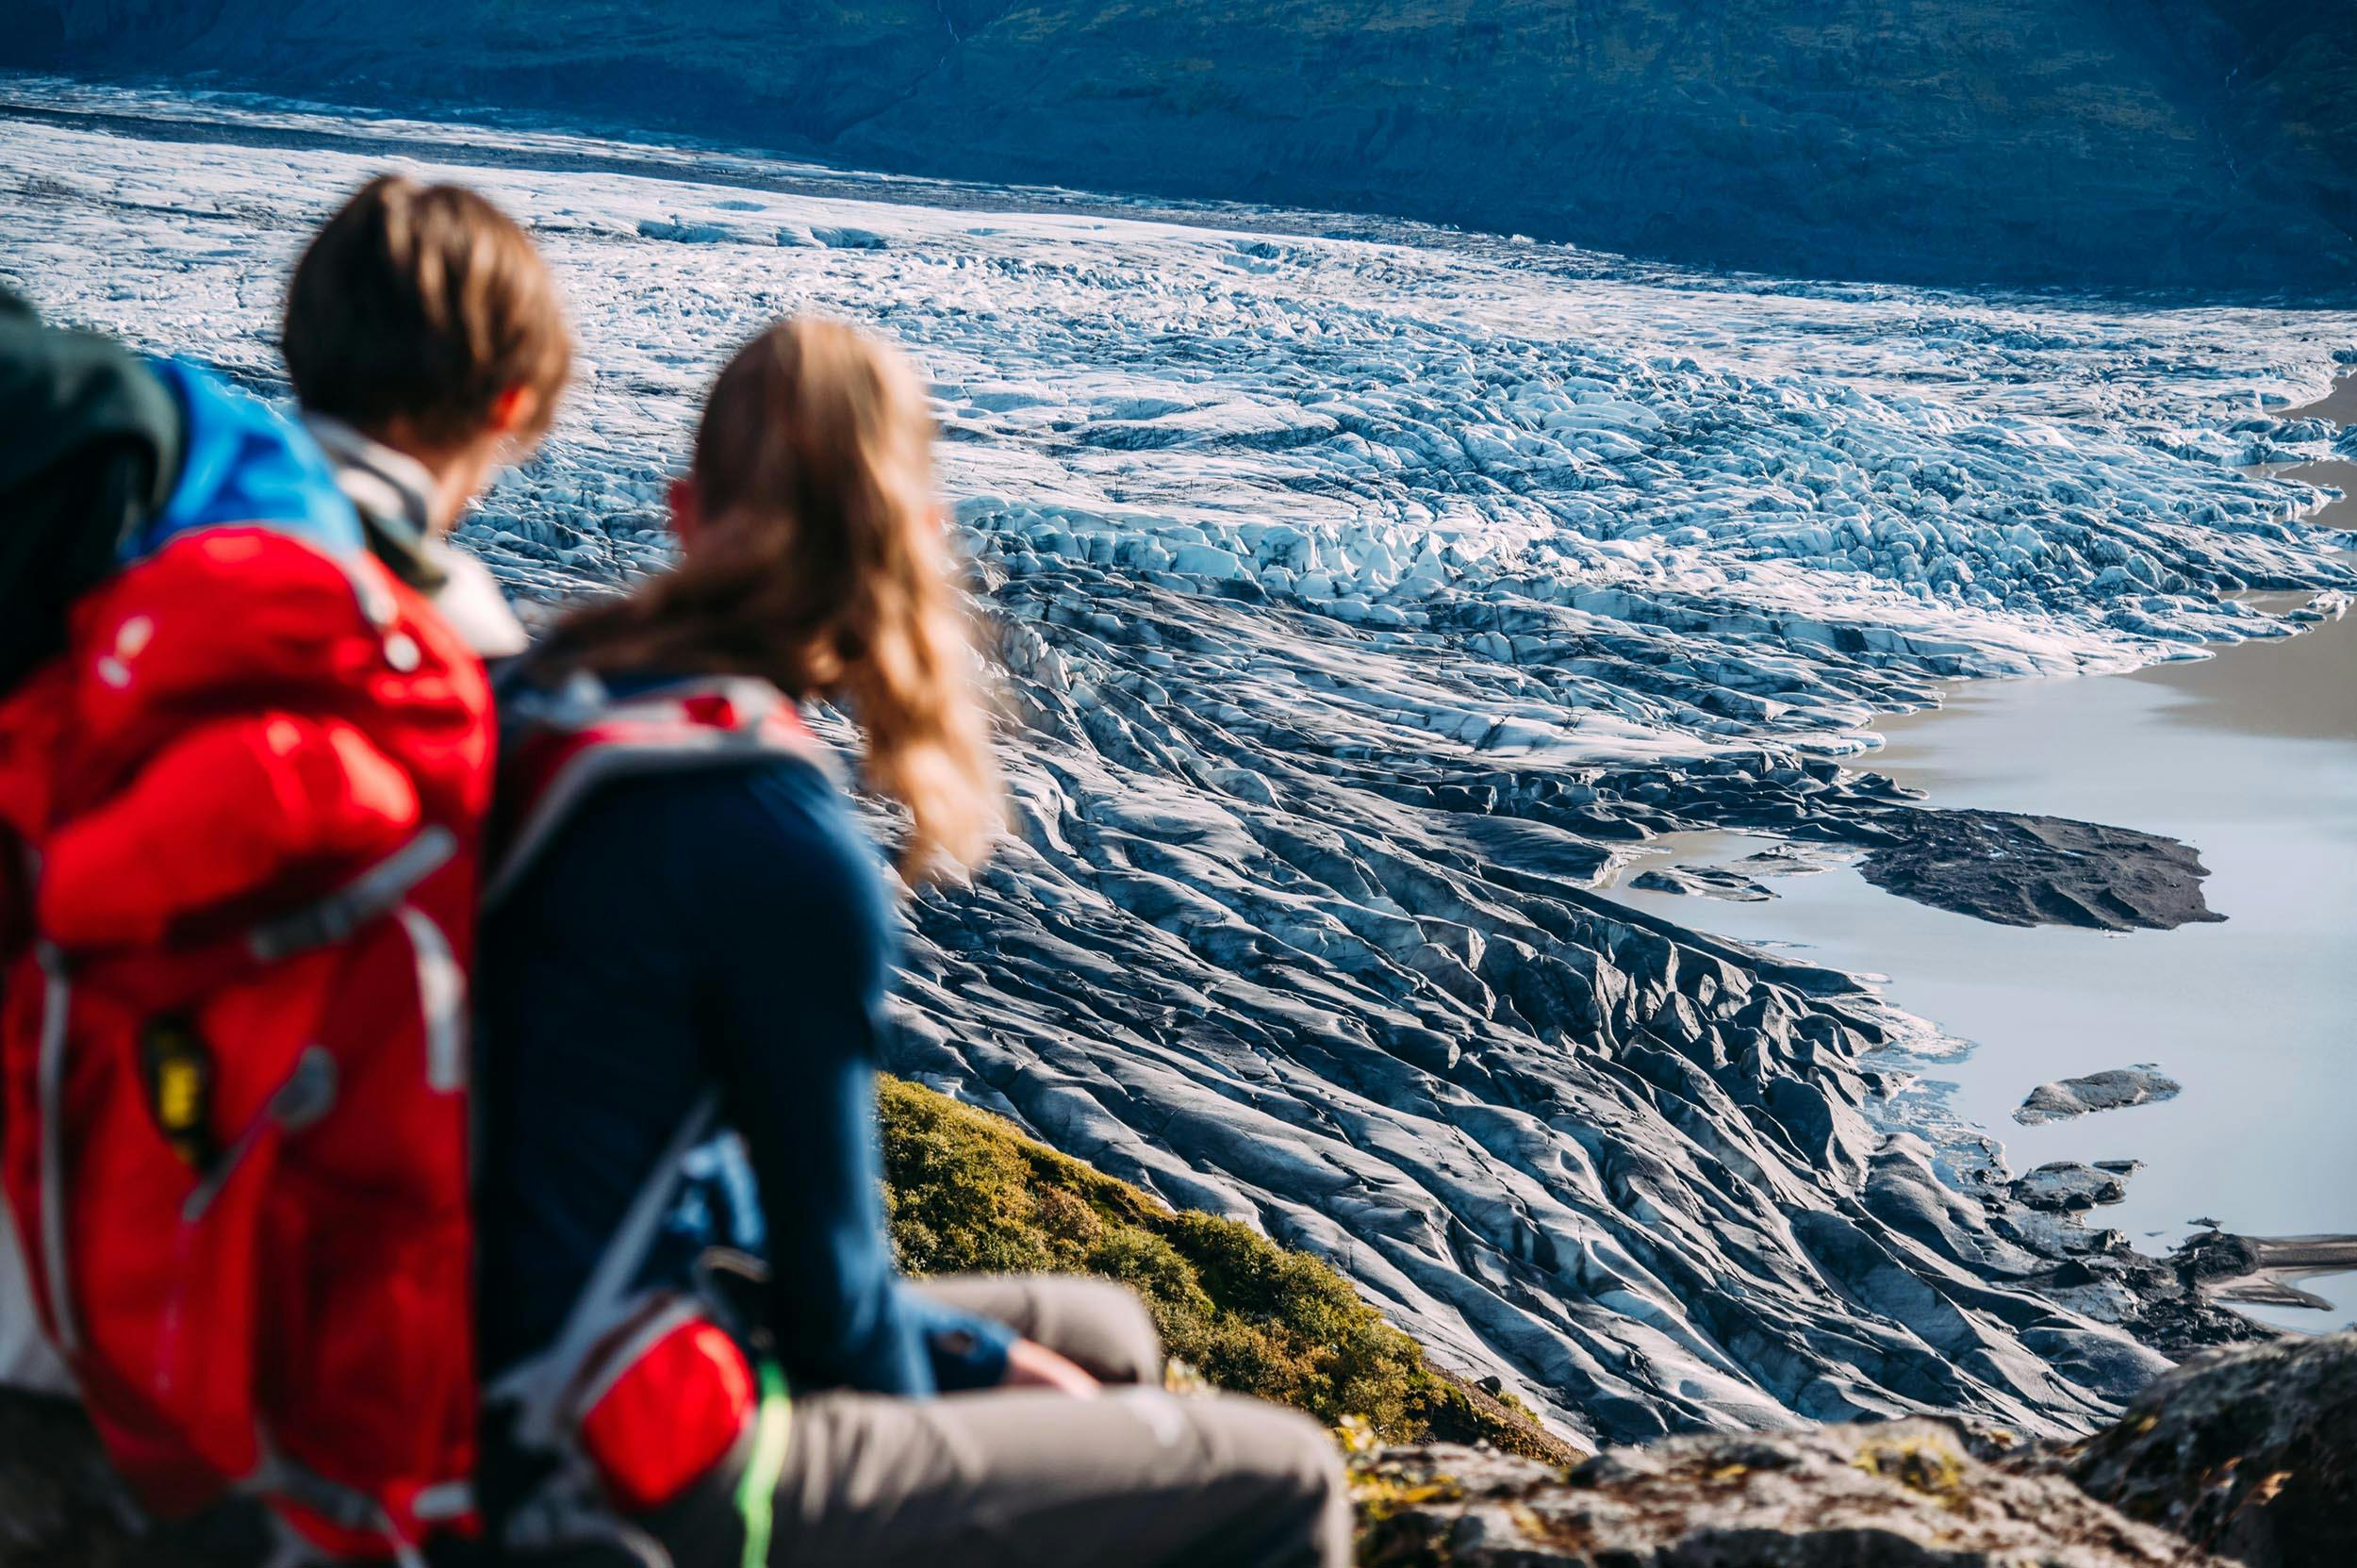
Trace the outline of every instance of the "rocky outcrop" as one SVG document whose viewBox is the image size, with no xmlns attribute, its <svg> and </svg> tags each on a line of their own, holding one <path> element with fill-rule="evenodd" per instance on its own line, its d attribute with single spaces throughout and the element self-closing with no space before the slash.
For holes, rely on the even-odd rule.
<svg viewBox="0 0 2357 1568">
<path fill-rule="evenodd" d="M 2156 1381 L 2116 1426 L 2083 1444 L 2026 1445 L 2014 1433 L 1926 1421 L 1830 1428 L 1805 1433 L 1693 1437 L 1606 1453 L 1567 1473 L 1486 1449 L 1436 1445 L 1378 1451 L 1354 1463 L 1365 1531 L 1360 1560 L 1376 1568 L 2346 1568 L 2357 1560 L 2357 1332 L 2283 1341 L 2200 1360 Z"/>
<path fill-rule="evenodd" d="M 2133 1404 L 2120 1423 L 2061 1459 L 2061 1468 L 2085 1491 L 2141 1521 L 2164 1527 L 2250 1568 L 2339 1568 L 2357 1561 L 2357 1331 L 2298 1339 L 2197 1361 L 2162 1378 Z"/>
<path fill-rule="evenodd" d="M 1641 1449 L 1610 1451 L 1564 1476 L 1531 1462 L 1473 1449 L 1440 1447 L 1385 1452 L 1360 1468 L 1362 1508 L 1370 1521 L 1360 1560 L 1371 1568 L 2226 1568 L 2218 1560 L 2161 1529 L 2133 1522 L 2084 1494 L 2058 1474 L 2016 1474 L 1984 1461 L 1956 1429 L 1936 1422 L 1912 1421 L 1779 1435 L 1682 1438 Z"/>
<path fill-rule="evenodd" d="M 1553 1463 L 1584 1457 L 1513 1402 L 1495 1375 L 1472 1381 L 1429 1365 L 1417 1343 L 1381 1319 L 1342 1277 L 1313 1258 L 1286 1251 L 1235 1221 L 1173 1212 L 1149 1196 L 1024 1137 L 1005 1120 L 910 1083 L 885 1078 L 878 1095 L 888 1213 L 897 1261 L 909 1273 L 1087 1273 L 1115 1279 L 1146 1297 L 1172 1362 L 1208 1384 L 1292 1405 L 1331 1425 L 1343 1421 L 1382 1439 L 1478 1442 Z"/>
<path fill-rule="evenodd" d="M 1884 814 L 1872 825 L 1885 837 L 1858 865 L 1867 882 L 1900 896 L 2009 926 L 2060 925 L 2120 932 L 2224 919 L 2207 908 L 2200 884 L 2207 872 L 2191 847 L 2144 831 L 2002 811 L 1919 809 Z"/>
<path fill-rule="evenodd" d="M 2190 1237 L 2174 1255 L 2181 1276 L 2189 1276 L 2218 1300 L 2328 1311 L 2333 1306 L 2330 1299 L 2301 1288 L 2299 1281 L 2312 1277 L 2357 1271 L 2357 1236 L 2344 1234 L 2268 1238 L 2249 1238 L 2212 1230 Z"/>
<path fill-rule="evenodd" d="M 2341 6 L 2141 0 L 1504 0 L 1471 8 L 1430 0 L 1140 0 L 1113 9 L 1072 0 L 819 0 L 779 9 L 715 0 L 642 3 L 308 0 L 0 0 L 0 63 L 94 71 L 198 72 L 278 91 L 411 108 L 420 96 L 669 127 L 906 172 L 1389 214 L 1706 264 L 1811 274 L 1954 283 L 2200 287 L 2316 298 L 2357 291 L 2357 172 L 2350 155 L 2357 46 Z"/>
<path fill-rule="evenodd" d="M 1770 890 L 1733 868 L 1713 867 L 1673 867 L 1641 871 L 1628 880 L 1628 886 L 1640 890 L 1716 898 L 1732 901 L 1763 901 L 1774 896 Z"/>
</svg>

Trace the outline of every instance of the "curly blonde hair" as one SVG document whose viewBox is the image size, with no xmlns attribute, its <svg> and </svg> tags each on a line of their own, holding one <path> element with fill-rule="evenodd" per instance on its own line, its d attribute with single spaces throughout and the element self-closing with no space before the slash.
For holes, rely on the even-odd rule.
<svg viewBox="0 0 2357 1568">
<path fill-rule="evenodd" d="M 915 828 L 901 861 L 912 879 L 981 864 L 1003 821 L 998 781 L 974 673 L 975 657 L 935 491 L 931 454 L 933 428 L 921 386 L 905 357 L 878 339 L 838 322 L 802 316 L 775 322 L 736 352 L 711 388 L 696 437 L 691 470 L 702 520 L 696 544 L 672 569 L 647 578 L 628 594 L 574 610 L 556 634 L 567 661 L 594 669 L 640 668 L 762 676 L 794 698 L 841 701 L 864 729 L 868 784 L 909 807 Z"/>
</svg>

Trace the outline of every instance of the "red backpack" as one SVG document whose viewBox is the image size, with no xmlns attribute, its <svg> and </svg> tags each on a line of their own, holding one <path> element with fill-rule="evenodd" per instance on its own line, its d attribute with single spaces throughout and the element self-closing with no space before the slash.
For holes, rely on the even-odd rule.
<svg viewBox="0 0 2357 1568">
<path fill-rule="evenodd" d="M 246 1493 L 317 1551 L 413 1561 L 417 1542 L 469 1516 L 475 1414 L 468 1176 L 466 984 L 493 750 L 488 691 L 479 663 L 427 603 L 369 558 L 262 526 L 225 526 L 181 536 L 92 591 L 74 611 L 68 650 L 0 705 L 0 816 L 22 863 L 0 890 L 0 1079 L 5 1186 L 47 1332 L 64 1354 L 110 1457 L 147 1506 L 169 1517 Z"/>
</svg>

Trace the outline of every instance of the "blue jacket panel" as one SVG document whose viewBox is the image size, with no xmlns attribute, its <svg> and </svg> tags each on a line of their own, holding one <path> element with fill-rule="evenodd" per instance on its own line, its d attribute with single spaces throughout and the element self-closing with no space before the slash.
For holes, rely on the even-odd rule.
<svg viewBox="0 0 2357 1568">
<path fill-rule="evenodd" d="M 177 535 L 214 525 L 269 523 L 332 551 L 360 553 L 365 544 L 358 515 L 340 490 L 334 470 L 308 433 L 265 402 L 228 385 L 212 372 L 177 359 L 151 359 L 147 366 L 172 396 L 183 417 L 183 457 L 179 478 L 168 501 L 146 524 L 124 541 L 122 557 L 126 562 L 151 553 Z"/>
<path fill-rule="evenodd" d="M 893 919 L 876 861 L 833 784 L 813 763 L 783 757 L 734 767 L 614 781 L 579 808 L 519 886 L 488 916 L 482 934 L 479 1207 L 483 1351 L 488 1378 L 548 1345 L 670 1136 L 711 1082 L 751 1171 L 726 1142 L 700 1150 L 683 1203 L 649 1267 L 658 1281 L 683 1286 L 703 1242 L 750 1243 L 771 1265 L 770 1323 L 789 1382 L 799 1391 L 841 1388 L 911 1395 L 997 1382 L 1012 1335 L 1001 1326 L 948 1312 L 909 1290 L 894 1271 L 883 1209 L 874 1081 L 894 946 Z"/>
</svg>

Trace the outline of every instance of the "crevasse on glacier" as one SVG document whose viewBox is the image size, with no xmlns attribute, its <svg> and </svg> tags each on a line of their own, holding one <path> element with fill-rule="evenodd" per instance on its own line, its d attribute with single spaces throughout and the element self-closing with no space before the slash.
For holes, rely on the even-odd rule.
<svg viewBox="0 0 2357 1568">
<path fill-rule="evenodd" d="M 1935 679 L 2114 668 L 2285 627 L 2221 596 L 2248 586 L 2348 588 L 2356 580 L 2301 519 L 2318 494 L 2237 470 L 2330 451 L 2332 427 L 2269 417 L 2357 358 L 2357 318 L 2283 312 L 2174 311 L 1710 278 L 1554 248 L 1401 230 L 1401 242 L 1254 237 L 1250 211 L 1205 215 L 1226 229 L 789 194 L 737 158 L 724 186 L 693 183 L 693 157 L 602 148 L 645 174 L 536 169 L 569 139 L 410 127 L 425 173 L 470 179 L 532 223 L 570 289 L 585 346 L 581 388 L 546 455 L 502 485 L 467 537 L 527 595 L 602 584 L 661 559 L 660 489 L 717 358 L 769 315 L 824 309 L 894 334 L 934 378 L 947 487 L 974 559 L 1002 685 L 1017 837 L 972 886 L 912 905 L 905 1032 L 889 1065 L 1001 1110 L 1103 1169 L 1324 1252 L 1452 1365 L 1495 1372 L 1563 1422 L 1597 1437 L 1930 1408 L 2052 1430 L 2086 1425 L 2155 1363 L 2151 1353 L 2019 1287 L 2029 1263 L 1935 1175 L 1932 1149 L 1877 1124 L 1877 1098 L 1925 1030 L 1846 979 L 1679 930 L 1588 890 L 1615 850 L 1657 830 L 1727 822 L 1817 837 L 1885 798 L 1854 766 L 1873 714 L 1927 701 Z M 271 384 L 279 279 L 305 230 L 376 161 L 313 145 L 333 118 L 215 104 L 189 111 L 239 134 L 154 140 L 17 120 L 0 189 L 0 272 L 51 311 Z"/>
</svg>

